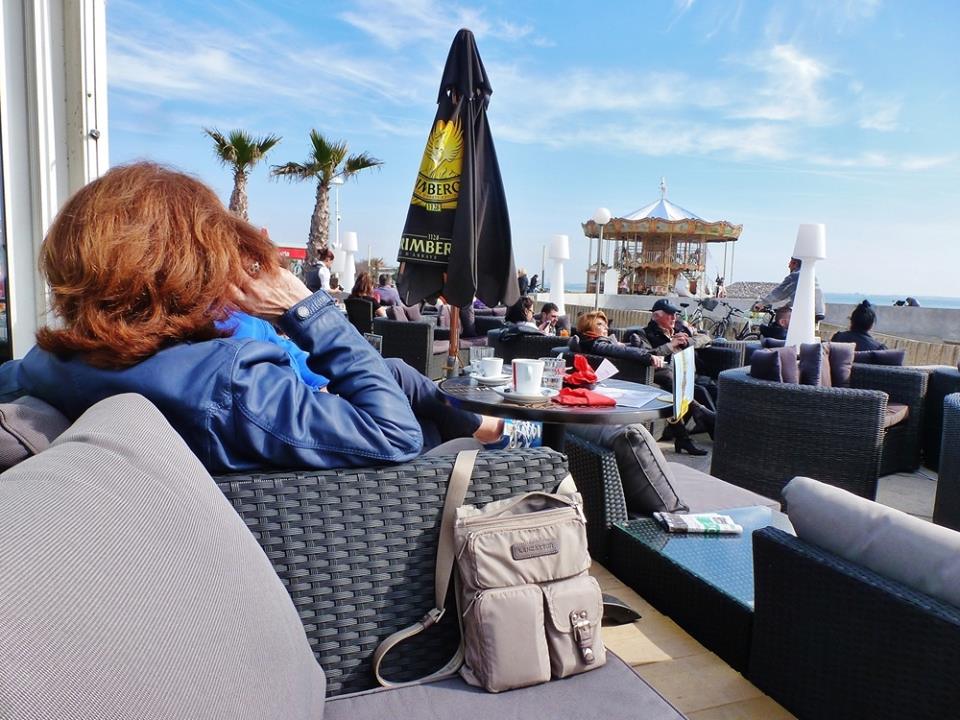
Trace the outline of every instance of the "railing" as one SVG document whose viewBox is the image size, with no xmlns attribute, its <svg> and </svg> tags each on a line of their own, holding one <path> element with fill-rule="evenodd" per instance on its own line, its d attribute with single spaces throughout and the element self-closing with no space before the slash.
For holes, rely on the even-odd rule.
<svg viewBox="0 0 960 720">
<path fill-rule="evenodd" d="M 878 333 L 872 333 L 875 338 L 891 349 L 901 349 L 906 351 L 904 364 L 913 366 L 936 365 L 958 366 L 960 362 L 960 345 L 948 343 L 938 343 L 921 341 Z M 610 326 L 616 328 L 647 325 L 651 318 L 650 311 L 601 307 L 607 316 Z M 593 305 L 578 305 L 566 303 L 565 309 L 571 320 L 571 327 L 575 327 L 575 319 L 579 314 L 593 310 Z M 834 333 L 846 328 L 821 322 L 819 332 L 821 338 L 828 340 Z"/>
</svg>

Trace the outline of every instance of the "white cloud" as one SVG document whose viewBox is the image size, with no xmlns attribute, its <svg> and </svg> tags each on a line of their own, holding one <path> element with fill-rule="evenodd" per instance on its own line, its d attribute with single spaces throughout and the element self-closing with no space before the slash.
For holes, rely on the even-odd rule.
<svg viewBox="0 0 960 720">
<path fill-rule="evenodd" d="M 733 116 L 770 120 L 792 120 L 814 125 L 824 124 L 833 121 L 836 115 L 822 85 L 832 72 L 824 62 L 804 54 L 795 47 L 788 44 L 780 44 L 747 57 L 744 62 L 753 72 L 758 72 L 766 77 L 766 81 L 753 93 L 748 92 L 743 110 L 736 112 Z"/>
<path fill-rule="evenodd" d="M 902 103 L 895 100 L 884 101 L 880 100 L 865 100 L 861 107 L 861 114 L 858 124 L 859 128 L 888 132 L 897 129 Z"/>
</svg>

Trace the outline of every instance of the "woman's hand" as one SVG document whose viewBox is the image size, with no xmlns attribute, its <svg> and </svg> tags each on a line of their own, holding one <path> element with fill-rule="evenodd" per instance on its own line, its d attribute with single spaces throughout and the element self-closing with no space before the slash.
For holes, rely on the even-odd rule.
<svg viewBox="0 0 960 720">
<path fill-rule="evenodd" d="M 292 273 L 284 268 L 272 273 L 262 271 L 255 275 L 247 276 L 243 287 L 232 287 L 233 300 L 241 310 L 266 320 L 275 320 L 297 303 L 311 296 L 311 291 Z"/>
</svg>

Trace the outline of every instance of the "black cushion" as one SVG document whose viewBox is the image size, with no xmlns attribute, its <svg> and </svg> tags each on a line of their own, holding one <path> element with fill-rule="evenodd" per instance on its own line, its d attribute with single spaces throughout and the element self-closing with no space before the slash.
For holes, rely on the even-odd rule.
<svg viewBox="0 0 960 720">
<path fill-rule="evenodd" d="M 902 366 L 904 362 L 906 351 L 902 350 L 889 349 L 886 350 L 858 351 L 854 353 L 854 362 L 858 363 L 879 365 L 896 366 Z"/>
<path fill-rule="evenodd" d="M 828 358 L 832 387 L 849 387 L 856 346 L 852 343 L 829 342 L 823 345 Z"/>
<path fill-rule="evenodd" d="M 823 386 L 830 386 L 829 371 L 829 364 L 823 362 L 823 349 L 821 343 L 805 343 L 800 346 L 798 355 L 799 359 L 799 382 L 804 385 Z"/>
<path fill-rule="evenodd" d="M 780 358 L 779 354 L 771 349 L 758 349 L 751 355 L 751 364 L 750 375 L 757 379 L 775 382 L 782 382 L 782 378 Z"/>
</svg>

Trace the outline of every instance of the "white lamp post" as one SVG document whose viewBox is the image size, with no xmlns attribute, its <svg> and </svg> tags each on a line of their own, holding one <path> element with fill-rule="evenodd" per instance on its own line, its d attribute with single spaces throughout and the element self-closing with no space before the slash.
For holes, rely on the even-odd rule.
<svg viewBox="0 0 960 720">
<path fill-rule="evenodd" d="M 598 242 L 595 278 L 595 299 L 594 310 L 596 311 L 599 306 L 600 280 L 601 257 L 604 226 L 610 221 L 612 216 L 609 209 L 601 207 L 594 212 L 592 219 L 600 228 Z"/>
<path fill-rule="evenodd" d="M 335 187 L 335 237 L 334 248 L 340 248 L 340 232 L 339 228 L 341 219 L 339 199 L 339 190 L 345 181 L 342 175 L 336 175 L 329 181 Z"/>
<path fill-rule="evenodd" d="M 341 250 L 344 257 L 343 262 L 343 287 L 348 293 L 352 290 L 356 277 L 355 254 L 358 250 L 358 238 L 356 232 L 350 231 L 344 234 Z"/>
<path fill-rule="evenodd" d="M 549 297 L 550 301 L 557 305 L 559 314 L 566 315 L 565 304 L 564 271 L 564 263 L 570 259 L 569 237 L 564 234 L 552 235 L 550 246 L 549 256 L 552 261 L 552 272 Z"/>
<path fill-rule="evenodd" d="M 788 346 L 816 342 L 815 329 L 815 263 L 826 258 L 825 224 L 800 224 L 793 256 L 801 261 L 801 265 L 786 342 Z"/>
</svg>

